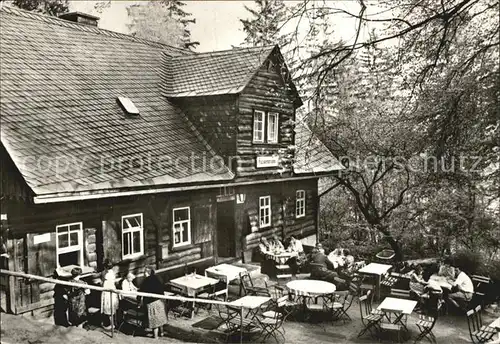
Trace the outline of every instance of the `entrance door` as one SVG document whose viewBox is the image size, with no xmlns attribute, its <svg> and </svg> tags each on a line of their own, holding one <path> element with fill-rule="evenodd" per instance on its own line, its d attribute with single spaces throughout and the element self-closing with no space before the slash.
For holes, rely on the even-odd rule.
<svg viewBox="0 0 500 344">
<path fill-rule="evenodd" d="M 235 248 L 235 224 L 234 213 L 235 209 L 234 200 L 231 201 L 217 202 L 217 252 L 219 257 L 233 257 L 236 255 Z"/>
</svg>

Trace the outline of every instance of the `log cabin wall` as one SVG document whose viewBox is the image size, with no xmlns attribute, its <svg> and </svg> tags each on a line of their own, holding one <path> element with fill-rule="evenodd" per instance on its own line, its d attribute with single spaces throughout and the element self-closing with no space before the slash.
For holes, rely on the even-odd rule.
<svg viewBox="0 0 500 344">
<path fill-rule="evenodd" d="M 73 223 L 82 223 L 83 237 L 82 247 L 85 271 L 101 271 L 103 259 L 108 258 L 115 264 L 118 275 L 122 277 L 129 271 L 141 276 L 144 265 L 156 265 L 161 275 L 162 270 L 166 273 L 172 268 L 195 264 L 209 265 L 214 259 L 212 236 L 216 225 L 216 189 L 204 191 L 171 193 L 148 196 L 125 197 L 102 200 L 82 201 L 36 205 L 17 202 L 9 204 L 9 243 L 8 247 L 10 258 L 9 269 L 47 277 L 52 276 L 56 266 L 56 226 Z M 53 285 L 17 279 L 15 301 L 17 313 L 52 305 Z M 122 259 L 122 216 L 142 213 L 143 223 L 143 254 L 131 259 Z M 190 217 L 191 243 L 180 247 L 173 247 L 172 238 L 173 208 L 189 207 Z M 182 272 L 177 269 L 176 273 Z"/>
<path fill-rule="evenodd" d="M 317 200 L 318 196 L 317 187 L 317 178 L 311 178 L 311 179 L 264 184 L 241 187 L 236 188 L 236 193 L 241 194 L 245 194 L 246 198 L 244 204 L 237 204 L 236 213 L 236 233 L 241 239 L 241 248 L 244 252 L 244 256 L 246 261 L 250 260 L 258 245 L 261 237 L 269 238 L 276 235 L 287 244 L 291 234 L 300 239 L 316 233 L 317 229 Z M 271 196 L 271 226 L 263 228 L 259 225 L 259 198 L 265 196 Z M 305 215 L 302 217 L 296 217 L 296 192 L 299 190 L 304 190 L 306 195 L 305 206 Z"/>
<path fill-rule="evenodd" d="M 227 158 L 235 155 L 236 147 L 236 128 L 237 124 L 236 119 L 237 112 L 236 99 L 236 95 L 222 95 L 220 96 L 192 97 L 181 98 L 172 100 L 180 107 L 211 147 L 221 156 L 227 161 Z"/>
<path fill-rule="evenodd" d="M 240 95 L 238 102 L 238 110 L 237 157 L 237 176 L 240 180 L 245 179 L 251 179 L 257 177 L 266 178 L 277 174 L 288 175 L 292 174 L 292 163 L 294 156 L 294 151 L 290 148 L 294 143 L 294 134 L 293 127 L 295 119 L 295 108 L 292 95 L 278 70 L 277 64 L 269 68 L 269 63 L 264 63 Z M 266 118 L 268 112 L 279 113 L 278 123 L 279 133 L 277 143 L 253 143 L 253 127 L 255 110 L 266 111 Z M 278 166 L 267 168 L 257 168 L 257 156 L 272 156 L 279 155 Z M 267 133 L 264 138 L 267 139 Z"/>
<path fill-rule="evenodd" d="M 7 206 L 8 206 L 8 202 L 3 202 L 7 200 L 28 200 L 34 195 L 22 177 L 19 171 L 6 151 L 4 146 L 0 143 L 0 195 L 2 202 L 2 209 L 4 214 Z"/>
</svg>

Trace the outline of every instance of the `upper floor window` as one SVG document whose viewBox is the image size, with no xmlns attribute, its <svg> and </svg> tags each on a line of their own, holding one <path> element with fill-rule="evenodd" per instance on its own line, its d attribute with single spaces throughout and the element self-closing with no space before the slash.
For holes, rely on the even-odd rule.
<svg viewBox="0 0 500 344">
<path fill-rule="evenodd" d="M 254 114 L 253 136 L 253 142 L 263 143 L 264 141 L 264 129 L 265 117 L 265 113 L 261 111 L 255 111 Z"/>
<path fill-rule="evenodd" d="M 123 259 L 131 258 L 139 256 L 143 254 L 143 244 L 144 240 L 143 227 L 143 213 L 137 214 L 122 216 L 122 255 Z"/>
<path fill-rule="evenodd" d="M 268 112 L 268 113 L 258 110 L 254 110 L 253 127 L 253 143 L 278 143 L 279 131 L 279 114 L 274 112 Z"/>
<path fill-rule="evenodd" d="M 296 193 L 296 217 L 299 218 L 305 216 L 305 191 L 303 190 L 297 190 Z"/>
<path fill-rule="evenodd" d="M 268 126 L 267 137 L 267 142 L 270 143 L 278 143 L 278 114 L 276 113 L 268 113 L 268 123 L 267 128 Z"/>
<path fill-rule="evenodd" d="M 269 227 L 271 224 L 271 197 L 269 196 L 259 197 L 259 227 L 262 228 Z"/>
<path fill-rule="evenodd" d="M 185 207 L 181 208 L 173 208 L 173 247 L 177 247 L 187 245 L 191 243 L 191 230 L 190 207 Z"/>
<path fill-rule="evenodd" d="M 73 223 L 56 226 L 56 246 L 57 266 L 62 267 L 70 265 L 76 265 L 82 267 L 84 263 L 83 256 L 83 222 Z"/>
</svg>

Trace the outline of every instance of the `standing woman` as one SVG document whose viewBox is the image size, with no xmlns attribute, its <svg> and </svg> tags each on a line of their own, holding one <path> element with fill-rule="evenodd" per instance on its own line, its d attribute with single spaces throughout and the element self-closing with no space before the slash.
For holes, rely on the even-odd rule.
<svg viewBox="0 0 500 344">
<path fill-rule="evenodd" d="M 164 300 L 155 298 L 145 297 L 143 298 L 139 297 L 147 311 L 147 320 L 148 328 L 153 329 L 153 333 L 155 338 L 162 335 L 162 328 L 167 322 L 166 310 Z M 147 266 L 144 273 L 146 277 L 141 286 L 139 292 L 151 293 L 155 294 L 164 295 L 165 288 L 161 280 L 155 275 L 155 271 L 153 267 Z"/>
<path fill-rule="evenodd" d="M 86 301 L 86 295 L 90 294 L 90 290 L 83 287 L 86 283 L 80 280 L 82 269 L 77 267 L 72 269 L 71 272 L 72 277 L 70 281 L 74 283 L 82 284 L 82 287 L 68 287 L 67 295 L 66 296 L 68 299 L 68 316 L 70 324 L 73 326 L 83 327 L 83 323 L 86 319 L 87 314 Z"/>
<path fill-rule="evenodd" d="M 56 284 L 54 288 L 54 311 L 53 313 L 55 326 L 56 325 L 67 327 L 69 326 L 67 312 L 68 308 L 68 304 L 66 292 L 66 286 L 60 284 Z M 54 279 L 61 279 L 56 269 L 54 273 Z"/>
<path fill-rule="evenodd" d="M 118 294 L 110 292 L 101 292 L 101 311 L 103 315 L 107 316 L 109 325 L 104 325 L 104 329 L 110 329 L 112 324 L 112 319 L 111 315 L 114 314 L 116 318 L 119 302 L 118 298 Z M 108 289 L 116 289 L 116 283 L 115 285 L 116 279 L 115 274 L 111 268 L 107 272 L 104 277 L 103 288 Z"/>
</svg>

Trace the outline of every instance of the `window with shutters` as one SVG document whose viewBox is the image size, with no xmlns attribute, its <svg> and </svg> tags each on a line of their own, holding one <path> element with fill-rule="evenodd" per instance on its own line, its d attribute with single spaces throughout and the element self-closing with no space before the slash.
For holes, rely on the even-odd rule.
<svg viewBox="0 0 500 344">
<path fill-rule="evenodd" d="M 191 226 L 190 207 L 184 207 L 180 208 L 173 208 L 173 248 L 191 244 Z"/>
<path fill-rule="evenodd" d="M 57 267 L 62 267 L 70 265 L 75 265 L 83 267 L 84 263 L 83 254 L 83 222 L 73 223 L 56 226 L 56 245 Z"/>
<path fill-rule="evenodd" d="M 140 214 L 135 214 L 122 216 L 122 259 L 129 259 L 137 257 L 143 255 L 144 238 L 143 219 L 143 213 L 138 213 Z"/>
<path fill-rule="evenodd" d="M 271 224 L 271 197 L 269 196 L 259 197 L 259 228 L 265 228 L 270 226 Z"/>
<path fill-rule="evenodd" d="M 305 191 L 303 190 L 297 190 L 296 193 L 296 218 L 304 217 L 305 215 Z"/>
</svg>

